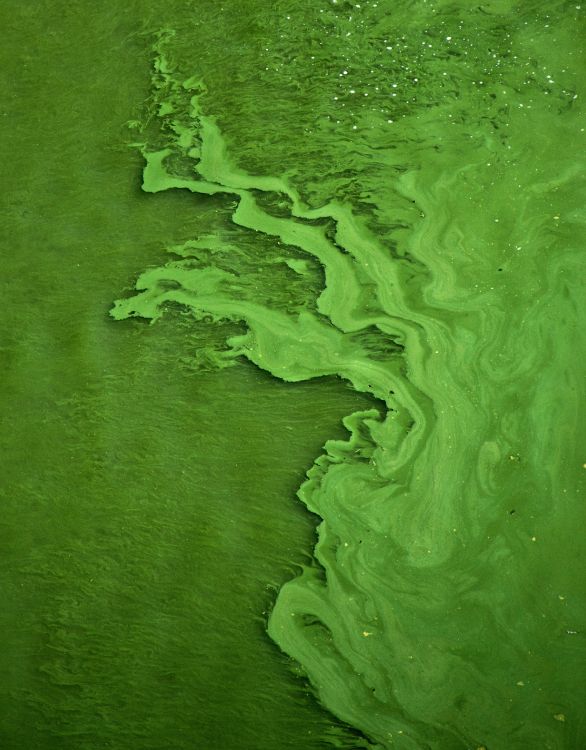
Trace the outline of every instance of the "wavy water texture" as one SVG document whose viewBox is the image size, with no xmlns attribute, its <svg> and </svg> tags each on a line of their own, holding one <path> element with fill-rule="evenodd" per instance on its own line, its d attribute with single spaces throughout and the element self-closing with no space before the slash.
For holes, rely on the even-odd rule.
<svg viewBox="0 0 586 750">
<path fill-rule="evenodd" d="M 187 308 L 196 320 L 245 323 L 246 333 L 229 338 L 226 350 L 212 355 L 220 366 L 244 357 L 281 380 L 292 382 L 334 374 L 373 398 L 373 408 L 347 416 L 348 441 L 329 441 L 298 492 L 302 502 L 320 518 L 314 564 L 280 590 L 267 627 L 270 637 L 305 669 L 321 702 L 333 713 L 362 732 L 374 748 L 419 748 L 579 748 L 586 740 L 581 714 L 585 683 L 570 667 L 583 657 L 584 611 L 580 609 L 581 575 L 570 572 L 582 548 L 572 532 L 585 515 L 579 490 L 583 460 L 576 445 L 584 380 L 576 351 L 585 345 L 583 158 L 575 149 L 584 139 L 584 119 L 574 90 L 539 100 L 500 81 L 507 103 L 489 99 L 473 129 L 456 94 L 411 107 L 400 122 L 365 126 L 364 152 L 379 168 L 363 178 L 373 189 L 355 199 L 341 187 L 326 199 L 304 198 L 299 175 L 258 175 L 237 164 L 217 120 L 205 112 L 210 95 L 199 78 L 181 80 L 165 53 L 170 36 L 162 35 L 156 47 L 154 114 L 162 133 L 157 149 L 144 143 L 143 191 L 188 190 L 199 200 L 215 200 L 231 221 L 171 249 L 175 259 L 138 277 L 135 296 L 117 302 L 111 314 L 118 320 L 134 316 L 156 320 L 170 304 Z M 445 69 L 455 77 L 460 61 L 442 58 Z M 388 177 L 374 191 L 386 164 Z M 535 39 L 523 37 L 527 53 Z"/>
</svg>

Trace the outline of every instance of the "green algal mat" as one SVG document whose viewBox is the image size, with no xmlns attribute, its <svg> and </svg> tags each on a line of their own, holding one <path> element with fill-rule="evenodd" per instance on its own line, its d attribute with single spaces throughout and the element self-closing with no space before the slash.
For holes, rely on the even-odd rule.
<svg viewBox="0 0 586 750">
<path fill-rule="evenodd" d="M 522 7 L 474 9 L 432 4 L 404 25 L 410 4 L 341 4 L 319 9 L 346 51 L 344 68 L 329 60 L 328 71 L 340 80 L 315 137 L 331 167 L 323 171 L 320 157 L 304 162 L 307 143 L 289 142 L 259 105 L 264 127 L 298 165 L 276 173 L 275 146 L 269 143 L 267 160 L 237 156 L 238 138 L 223 135 L 222 121 L 233 112 L 215 116 L 205 77 L 180 78 L 172 58 L 174 33 L 162 34 L 156 48 L 153 113 L 160 123 L 159 138 L 144 144 L 143 191 L 187 190 L 198 196 L 219 196 L 233 223 L 170 248 L 174 259 L 139 276 L 136 296 L 117 302 L 112 316 L 157 319 L 169 303 L 189 309 L 196 320 L 246 323 L 246 333 L 227 338 L 226 362 L 241 356 L 288 383 L 334 374 L 376 399 L 377 407 L 347 416 L 348 441 L 329 441 L 298 493 L 303 504 L 320 517 L 315 562 L 281 588 L 267 626 L 270 637 L 304 667 L 322 704 L 382 748 L 514 748 L 579 746 L 585 675 L 577 661 L 583 620 L 581 540 L 575 536 L 583 515 L 584 461 L 580 417 L 584 347 L 583 167 L 584 122 L 576 86 L 577 60 L 559 60 L 556 44 L 571 54 L 579 8 L 525 14 Z M 304 302 L 276 277 L 288 268 L 305 277 L 317 263 L 323 270 L 323 288 Z M 475 41 L 467 36 L 476 21 Z"/>
</svg>

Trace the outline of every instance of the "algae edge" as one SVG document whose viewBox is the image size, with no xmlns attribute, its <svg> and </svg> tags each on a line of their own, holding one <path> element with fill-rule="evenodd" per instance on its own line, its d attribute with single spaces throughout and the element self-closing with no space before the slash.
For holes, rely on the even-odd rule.
<svg viewBox="0 0 586 750">
<path fill-rule="evenodd" d="M 283 651 L 302 665 L 324 707 L 369 738 L 369 748 L 464 748 L 470 739 L 441 724 L 421 721 L 397 700 L 388 666 L 381 661 L 392 638 L 392 619 L 380 598 L 380 572 L 402 554 L 393 541 L 388 516 L 389 503 L 406 485 L 435 419 L 430 399 L 405 377 L 405 354 L 426 358 L 428 351 L 421 315 L 410 308 L 393 260 L 350 206 L 336 201 L 311 210 L 284 178 L 249 175 L 232 164 L 216 120 L 201 110 L 206 85 L 195 78 L 180 82 L 162 51 L 166 34 L 162 34 L 156 48 L 153 117 L 158 121 L 164 142 L 155 150 L 144 142 L 138 144 L 145 159 L 142 189 L 149 194 L 177 188 L 202 196 L 223 196 L 234 205 L 231 219 L 238 232 L 255 233 L 285 248 L 295 248 L 320 264 L 326 282 L 315 303 L 293 312 L 265 305 L 256 284 L 221 265 L 221 239 L 208 234 L 169 249 L 179 259 L 146 271 L 136 280 L 137 295 L 117 301 L 110 313 L 115 320 L 139 317 L 156 321 L 169 303 L 187 308 L 196 320 L 246 323 L 247 333 L 227 339 L 228 351 L 212 357 L 217 366 L 228 365 L 241 355 L 279 379 L 292 382 L 333 374 L 384 403 L 384 416 L 375 409 L 353 413 L 343 421 L 350 434 L 348 441 L 329 441 L 297 494 L 304 504 L 321 518 L 315 552 L 316 566 L 306 567 L 299 577 L 282 586 L 270 616 L 267 632 Z M 280 198 L 279 216 L 260 204 L 263 196 Z M 372 348 L 372 335 L 380 337 L 381 346 Z M 282 259 L 292 269 L 299 261 Z M 288 216 L 283 217 L 282 205 L 287 204 Z M 374 586 L 364 583 L 369 574 Z"/>
</svg>

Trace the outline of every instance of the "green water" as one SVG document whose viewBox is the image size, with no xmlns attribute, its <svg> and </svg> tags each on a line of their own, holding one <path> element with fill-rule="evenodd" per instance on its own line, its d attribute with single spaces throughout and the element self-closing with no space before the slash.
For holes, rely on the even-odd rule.
<svg viewBox="0 0 586 750">
<path fill-rule="evenodd" d="M 584 527 L 585 222 L 584 9 L 576 2 L 333 2 L 142 1 L 104 7 L 82 2 L 7 3 L 1 8 L 3 97 L 0 119 L 4 188 L 1 207 L 3 306 L 0 723 L 1 748 L 262 750 L 338 748 L 577 750 L 586 746 Z"/>
</svg>

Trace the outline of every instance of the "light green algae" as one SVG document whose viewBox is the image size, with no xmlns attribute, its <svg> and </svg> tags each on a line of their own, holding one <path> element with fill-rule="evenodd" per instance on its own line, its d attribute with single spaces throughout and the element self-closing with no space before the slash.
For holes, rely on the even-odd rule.
<svg viewBox="0 0 586 750">
<path fill-rule="evenodd" d="M 171 250 L 175 259 L 138 277 L 136 295 L 116 302 L 113 317 L 158 319 L 170 304 L 187 308 L 195 320 L 245 323 L 246 333 L 232 337 L 211 359 L 220 367 L 242 357 L 288 383 L 334 374 L 373 398 L 373 408 L 346 417 L 347 441 L 329 441 L 298 492 L 302 502 L 321 518 L 314 562 L 280 590 L 268 623 L 268 635 L 306 671 L 322 704 L 380 748 L 488 749 L 579 748 L 584 744 L 584 544 L 584 363 L 584 117 L 575 69 L 582 48 L 574 35 L 579 6 L 489 3 L 479 9 L 439 2 L 409 22 L 413 3 L 365 3 L 362 37 L 349 40 L 349 65 L 363 75 L 360 104 L 350 104 L 358 89 L 345 86 L 348 108 L 327 116 L 323 133 L 283 143 L 279 111 L 262 125 L 274 138 L 254 156 L 237 154 L 238 136 L 213 115 L 214 92 L 207 79 L 179 75 L 180 34 L 163 33 L 157 42 L 151 120 L 143 129 L 144 192 L 191 191 L 195 201 L 220 200 L 218 226 Z M 341 2 L 334 13 L 340 36 L 353 33 L 361 5 Z M 368 65 L 387 52 L 400 61 L 403 79 L 394 81 Z M 322 143 L 323 151 L 294 169 L 291 163 Z M 391 102 L 395 86 L 404 88 L 398 104 Z M 243 110 L 240 134 L 250 113 Z"/>
</svg>

